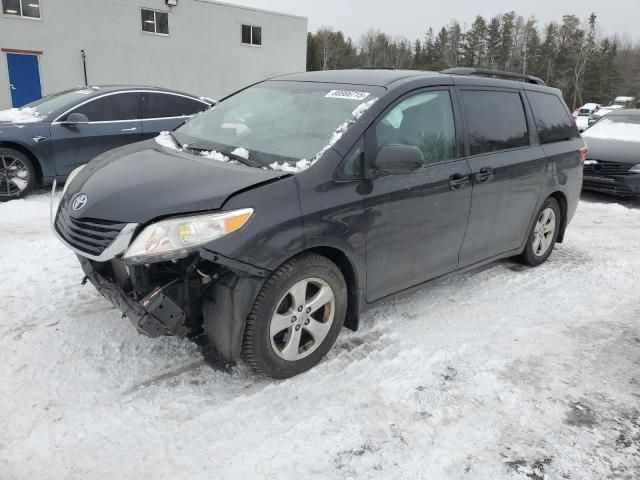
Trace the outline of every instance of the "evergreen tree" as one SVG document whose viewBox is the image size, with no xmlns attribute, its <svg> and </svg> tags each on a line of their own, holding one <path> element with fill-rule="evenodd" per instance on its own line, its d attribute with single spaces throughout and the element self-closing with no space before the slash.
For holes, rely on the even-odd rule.
<svg viewBox="0 0 640 480">
<path fill-rule="evenodd" d="M 482 16 L 477 16 L 474 21 L 470 29 L 465 35 L 463 49 L 463 65 L 473 67 L 484 65 L 486 56 L 487 32 L 487 24 L 485 20 Z"/>
<path fill-rule="evenodd" d="M 500 56 L 501 34 L 501 21 L 499 16 L 494 16 L 490 21 L 487 28 L 487 66 L 492 69 L 498 68 Z"/>
</svg>

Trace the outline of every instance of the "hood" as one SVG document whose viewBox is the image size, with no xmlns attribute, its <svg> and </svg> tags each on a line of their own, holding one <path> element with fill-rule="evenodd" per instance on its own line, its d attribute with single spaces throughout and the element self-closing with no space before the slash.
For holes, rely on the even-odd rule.
<svg viewBox="0 0 640 480">
<path fill-rule="evenodd" d="M 608 139 L 584 136 L 583 138 L 588 148 L 588 159 L 615 162 L 636 164 L 640 163 L 640 138 L 638 142 L 612 139 Z"/>
<path fill-rule="evenodd" d="M 13 125 L 23 126 L 44 121 L 46 118 L 38 114 L 35 108 L 24 107 L 22 108 L 13 108 L 5 110 L 0 110 L 0 126 Z"/>
<path fill-rule="evenodd" d="M 159 217 L 220 209 L 227 199 L 235 193 L 289 175 L 285 173 L 223 162 L 169 149 L 158 145 L 153 139 L 112 150 L 94 159 L 72 180 L 61 202 L 60 208 L 66 208 L 72 199 L 80 193 L 86 195 L 86 203 L 80 210 L 68 212 L 73 218 L 97 219 L 128 223 L 146 223 Z"/>
</svg>

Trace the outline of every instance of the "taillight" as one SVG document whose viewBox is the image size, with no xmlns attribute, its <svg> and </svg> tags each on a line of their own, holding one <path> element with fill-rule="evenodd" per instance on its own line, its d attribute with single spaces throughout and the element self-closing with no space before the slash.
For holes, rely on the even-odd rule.
<svg viewBox="0 0 640 480">
<path fill-rule="evenodd" d="M 585 162 L 587 160 L 588 156 L 588 148 L 586 147 L 582 147 L 579 152 L 580 152 L 580 158 L 581 162 Z"/>
</svg>

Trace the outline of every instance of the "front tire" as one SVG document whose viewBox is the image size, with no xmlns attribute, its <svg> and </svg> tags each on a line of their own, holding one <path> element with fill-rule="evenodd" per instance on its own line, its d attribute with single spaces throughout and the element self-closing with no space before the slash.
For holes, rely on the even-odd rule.
<svg viewBox="0 0 640 480">
<path fill-rule="evenodd" d="M 289 378 L 305 371 L 316 365 L 334 344 L 344 322 L 347 306 L 347 288 L 343 277 L 338 267 L 325 257 L 315 254 L 306 254 L 287 261 L 268 278 L 258 295 L 247 319 L 243 344 L 243 358 L 257 372 L 278 379 Z"/>
<path fill-rule="evenodd" d="M 545 262 L 553 250 L 557 240 L 562 221 L 561 210 L 558 201 L 551 197 L 544 202 L 537 215 L 528 237 L 524 251 L 519 259 L 528 266 L 537 266 Z"/>
<path fill-rule="evenodd" d="M 20 198 L 25 196 L 33 190 L 36 180 L 36 172 L 32 160 L 26 155 L 19 151 L 8 148 L 0 148 L 0 201 L 6 201 Z"/>
</svg>

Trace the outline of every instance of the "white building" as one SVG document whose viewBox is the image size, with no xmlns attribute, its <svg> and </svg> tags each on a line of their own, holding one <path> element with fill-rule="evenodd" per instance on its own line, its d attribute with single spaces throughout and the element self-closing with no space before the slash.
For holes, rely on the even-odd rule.
<svg viewBox="0 0 640 480">
<path fill-rule="evenodd" d="M 0 109 L 23 104 L 47 94 L 85 84 L 85 77 L 89 84 L 140 84 L 166 87 L 216 99 L 254 82 L 276 75 L 305 70 L 307 18 L 233 5 L 210 0 L 0 0 L 2 7 L 0 22 Z"/>
</svg>

